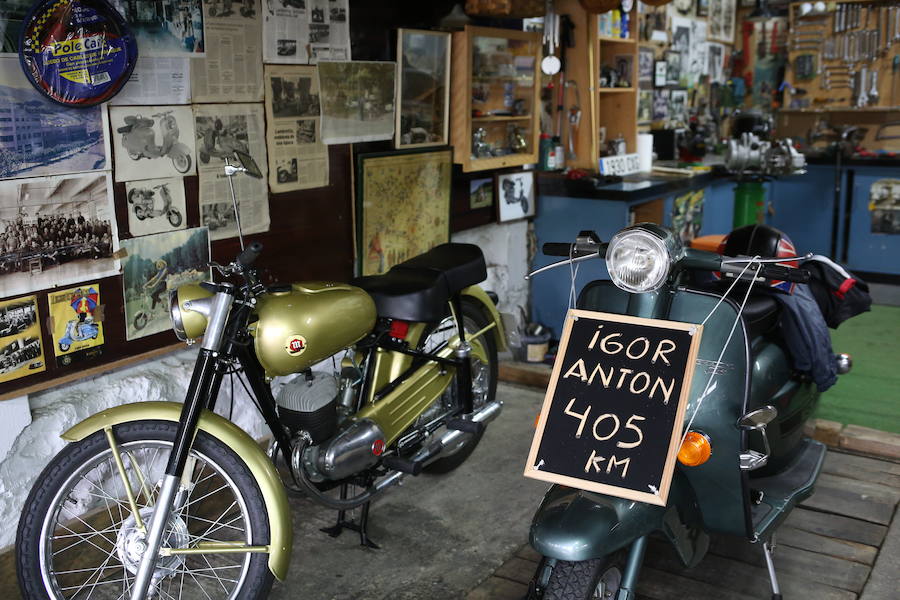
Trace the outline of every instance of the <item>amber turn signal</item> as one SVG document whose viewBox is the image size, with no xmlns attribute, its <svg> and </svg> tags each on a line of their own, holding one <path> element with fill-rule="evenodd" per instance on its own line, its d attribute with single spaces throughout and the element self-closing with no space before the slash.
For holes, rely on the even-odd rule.
<svg viewBox="0 0 900 600">
<path fill-rule="evenodd" d="M 704 464 L 711 457 L 711 444 L 709 438 L 700 432 L 692 431 L 687 433 L 678 453 L 678 459 L 683 465 L 692 467 Z"/>
</svg>

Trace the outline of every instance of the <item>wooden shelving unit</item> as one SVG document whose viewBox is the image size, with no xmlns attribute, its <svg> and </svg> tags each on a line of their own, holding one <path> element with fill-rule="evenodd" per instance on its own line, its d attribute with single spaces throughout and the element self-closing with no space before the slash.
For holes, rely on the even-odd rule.
<svg viewBox="0 0 900 600">
<path fill-rule="evenodd" d="M 461 164 L 464 172 L 520 166 L 537 162 L 540 130 L 536 117 L 539 111 L 541 41 L 539 33 L 510 30 L 467 26 L 464 30 L 453 34 L 451 81 L 451 142 L 454 147 L 454 161 Z M 473 136 L 478 129 L 485 130 L 486 142 L 499 154 L 487 156 L 474 156 Z M 509 137 L 513 127 L 518 127 L 525 144 L 524 151 L 510 151 Z M 497 115 L 489 113 L 515 111 L 509 100 L 521 106 L 522 115 Z M 480 111 L 484 116 L 473 116 Z"/>
</svg>

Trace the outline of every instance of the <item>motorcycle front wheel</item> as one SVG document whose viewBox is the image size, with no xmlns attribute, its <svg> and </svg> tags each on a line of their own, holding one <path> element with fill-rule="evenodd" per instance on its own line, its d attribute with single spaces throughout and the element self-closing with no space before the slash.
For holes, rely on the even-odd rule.
<svg viewBox="0 0 900 600">
<path fill-rule="evenodd" d="M 473 406 L 476 411 L 495 400 L 498 374 L 497 346 L 493 330 L 489 330 L 479 338 L 486 352 L 487 364 L 472 355 L 471 359 Z M 459 466 L 471 455 L 481 438 L 481 434 L 464 436 L 456 445 L 445 449 L 440 458 L 429 464 L 423 469 L 427 472 L 438 474 L 450 472 Z M 463 299 L 462 308 L 464 328 L 467 336 L 472 336 L 490 323 L 479 304 L 471 300 Z M 457 335 L 457 327 L 452 317 L 448 316 L 444 319 L 428 333 L 422 346 L 426 352 L 432 351 L 448 340 Z M 447 409 L 457 405 L 455 382 L 452 382 L 446 391 L 419 420 L 426 422 Z M 438 430 L 437 436 L 441 435 L 442 430 Z"/>
<path fill-rule="evenodd" d="M 65 447 L 44 470 L 30 494 L 19 523 L 16 545 L 16 559 L 20 588 L 24 599 L 83 600 L 127 600 L 140 560 L 143 535 L 137 527 L 113 451 L 103 430 Z M 258 484 L 240 457 L 224 444 L 203 432 L 198 433 L 188 459 L 183 484 L 164 535 L 165 548 L 197 548 L 199 543 L 265 545 L 269 542 L 269 522 Z M 273 578 L 264 553 L 186 553 L 159 557 L 153 576 L 154 582 L 148 597 L 176 600 L 191 598 L 256 600 L 267 597 Z M 149 522 L 177 428 L 175 422 L 141 421 L 115 426 L 114 435 L 142 522 Z"/>
<path fill-rule="evenodd" d="M 171 156 L 173 165 L 178 172 L 183 174 L 188 172 L 190 170 L 192 161 L 190 155 L 178 153 Z"/>
<path fill-rule="evenodd" d="M 592 600 L 599 599 L 606 600 L 615 598 L 621 586 L 624 569 L 624 565 L 621 554 L 615 554 L 610 556 L 584 561 L 559 561 L 553 566 L 542 597 L 543 600 Z"/>
<path fill-rule="evenodd" d="M 148 316 L 145 312 L 141 311 L 135 317 L 133 321 L 134 329 L 138 330 L 142 329 L 148 322 Z"/>
</svg>

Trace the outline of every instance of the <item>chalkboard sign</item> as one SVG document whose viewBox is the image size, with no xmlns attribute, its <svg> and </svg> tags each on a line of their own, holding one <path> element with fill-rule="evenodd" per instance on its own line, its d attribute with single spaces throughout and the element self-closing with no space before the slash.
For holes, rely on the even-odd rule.
<svg viewBox="0 0 900 600">
<path fill-rule="evenodd" d="M 567 315 L 559 350 L 525 469 L 525 476 L 577 488 L 659 505 L 665 505 L 682 434 L 683 420 L 702 330 L 701 325 L 571 309 Z"/>
</svg>

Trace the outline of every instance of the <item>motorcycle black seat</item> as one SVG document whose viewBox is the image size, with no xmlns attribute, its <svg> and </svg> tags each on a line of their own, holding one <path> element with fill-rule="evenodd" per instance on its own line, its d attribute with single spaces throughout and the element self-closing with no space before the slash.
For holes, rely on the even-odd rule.
<svg viewBox="0 0 900 600">
<path fill-rule="evenodd" d="M 133 125 L 127 125 L 117 128 L 117 132 L 122 134 L 127 133 L 131 131 L 133 127 Z"/>
<path fill-rule="evenodd" d="M 751 294 L 746 303 L 742 316 L 751 338 L 763 335 L 769 332 L 778 324 L 780 313 L 780 305 L 771 295 L 765 294 Z"/>
<path fill-rule="evenodd" d="M 356 278 L 352 283 L 368 292 L 375 302 L 378 316 L 411 321 L 433 322 L 441 320 L 447 313 L 447 304 L 450 298 L 465 288 L 483 281 L 487 275 L 484 257 L 479 247 L 471 244 L 455 244 L 450 243 L 440 245 L 425 253 L 394 266 L 386 274 Z"/>
</svg>

